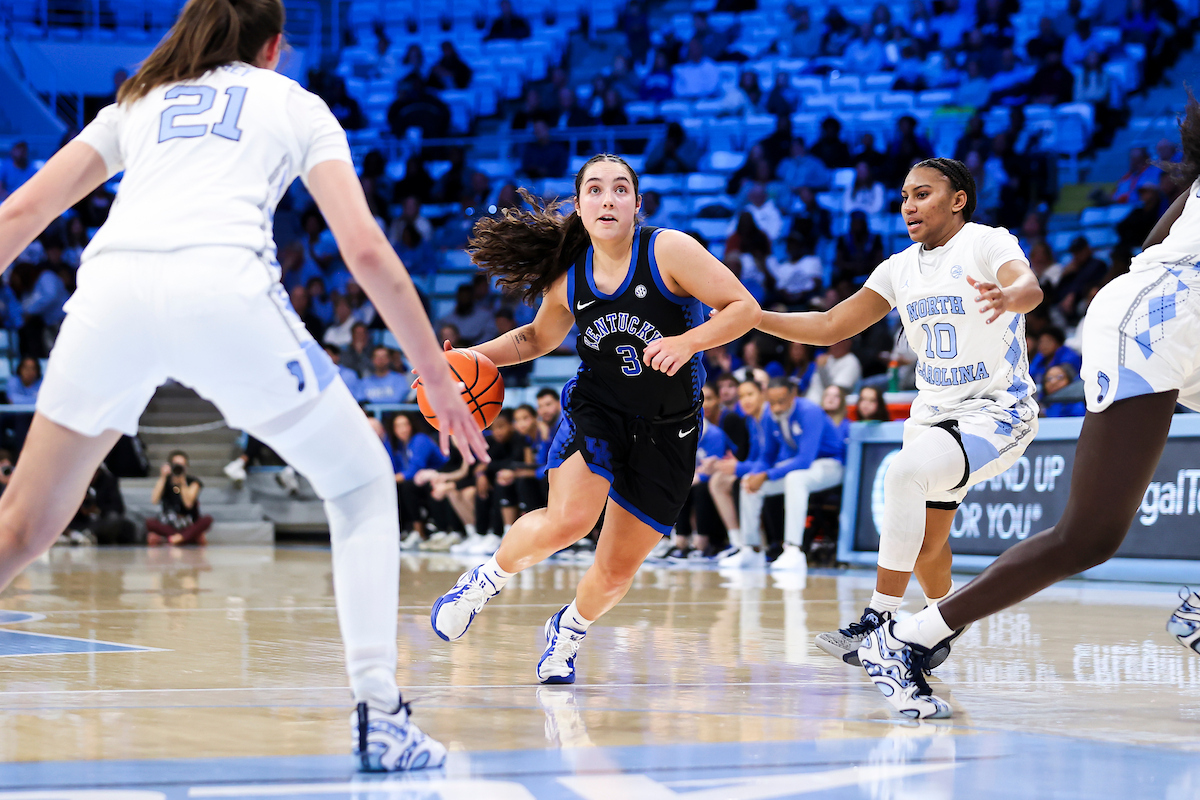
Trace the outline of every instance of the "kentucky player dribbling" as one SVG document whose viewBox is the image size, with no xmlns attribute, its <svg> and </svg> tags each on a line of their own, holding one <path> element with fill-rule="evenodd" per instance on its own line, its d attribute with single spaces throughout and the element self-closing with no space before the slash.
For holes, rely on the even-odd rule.
<svg viewBox="0 0 1200 800">
<path fill-rule="evenodd" d="M 506 285 L 523 291 L 527 303 L 543 298 L 535 321 L 474 348 L 502 368 L 553 352 L 576 324 L 580 371 L 563 389 L 563 414 L 549 452 L 549 497 L 547 507 L 524 515 L 512 526 L 491 561 L 468 572 L 432 607 L 431 626 L 446 641 L 459 639 L 489 599 L 515 574 L 587 536 L 603 510 L 605 517 L 594 561 L 580 582 L 575 599 L 545 623 L 547 645 L 535 672 L 542 683 L 574 683 L 575 655 L 590 625 L 624 597 L 638 568 L 664 535 L 669 534 L 692 485 L 699 434 L 703 371 L 698 353 L 742 336 L 757 322 L 762 311 L 738 279 L 695 240 L 677 231 L 639 226 L 638 176 L 622 158 L 604 153 L 589 160 L 576 175 L 576 210 L 567 217 L 528 198 L 533 211 L 506 210 L 503 217 L 480 220 L 469 247 L 475 262 Z M 704 321 L 700 303 L 722 310 L 719 319 Z"/>
<path fill-rule="evenodd" d="M 174 27 L 117 94 L 119 99 L 0 206 L 0 264 L 8 264 L 47 224 L 119 171 L 125 174 L 109 216 L 84 253 L 75 293 L 51 357 L 24 450 L 0 503 L 0 589 L 50 546 L 74 514 L 98 465 L 122 433 L 136 435 L 139 418 L 158 385 L 175 378 L 214 403 L 230 423 L 269 445 L 310 480 L 329 517 L 337 611 L 356 708 L 350 719 L 353 749 L 360 770 L 388 771 L 440 766 L 447 750 L 412 723 L 396 684 L 399 551 L 397 501 L 391 462 L 329 358 L 308 333 L 281 286 L 271 223 L 277 202 L 297 175 L 305 181 L 337 240 L 345 262 L 424 377 L 428 401 L 458 435 L 468 461 L 472 450 L 486 460 L 486 446 L 450 375 L 408 274 L 370 214 L 344 133 L 323 101 L 277 73 L 285 11 L 280 0 L 189 0 Z"/>
<path fill-rule="evenodd" d="M 838 631 L 817 636 L 818 647 L 852 665 L 860 662 L 860 646 L 872 631 L 889 622 L 900 606 L 910 575 L 915 571 L 930 607 L 951 593 L 950 529 L 957 507 L 971 486 L 1001 473 L 1014 464 L 1036 433 L 1038 409 L 1028 372 L 1023 315 L 1037 306 L 1043 295 L 1015 238 L 1006 230 L 969 222 L 977 200 L 973 178 L 962 162 L 939 158 L 922 161 L 910 170 L 902 188 L 901 213 L 914 244 L 881 263 L 857 293 L 825 313 L 765 313 L 759 329 L 788 340 L 826 346 L 858 334 L 897 308 L 907 338 L 918 354 L 917 383 L 919 391 L 904 429 L 903 444 L 886 475 L 876 589 L 860 620 Z M 894 705 L 920 708 L 922 716 L 943 716 L 949 710 L 931 700 L 922 675 L 893 698 Z M 935 667 L 948 656 L 952 641 L 963 632 L 961 628 L 940 639 L 925 666 Z"/>
</svg>

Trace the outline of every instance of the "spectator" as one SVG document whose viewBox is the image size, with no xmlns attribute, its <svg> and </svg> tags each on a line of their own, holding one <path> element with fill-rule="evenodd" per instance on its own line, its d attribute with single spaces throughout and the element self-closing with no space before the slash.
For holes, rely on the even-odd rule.
<svg viewBox="0 0 1200 800">
<path fill-rule="evenodd" d="M 357 101 L 347 93 L 344 80 L 338 76 L 331 76 L 322 95 L 330 110 L 343 128 L 347 130 L 359 130 L 366 127 L 367 122 Z"/>
<path fill-rule="evenodd" d="M 761 113 L 764 107 L 764 98 L 760 83 L 758 74 L 755 70 L 748 68 L 743 68 L 739 76 L 737 85 L 739 101 L 738 108 L 741 112 L 746 114 Z"/>
<path fill-rule="evenodd" d="M 28 143 L 20 140 L 11 146 L 8 160 L 0 164 L 0 200 L 2 200 L 21 186 L 32 177 L 36 170 L 30 163 Z"/>
<path fill-rule="evenodd" d="M 390 427 L 391 435 L 386 441 L 388 453 L 392 462 L 397 490 L 402 536 L 414 530 L 423 538 L 429 502 L 429 485 L 427 481 L 416 483 L 416 475 L 423 470 L 436 470 L 446 462 L 446 458 L 432 439 L 424 433 L 415 431 L 414 417 L 407 413 L 399 413 L 393 417 Z"/>
<path fill-rule="evenodd" d="M 14 468 L 14 460 L 11 453 L 5 449 L 0 449 L 0 496 L 2 496 L 8 485 Z"/>
<path fill-rule="evenodd" d="M 559 392 L 549 387 L 538 390 L 536 394 L 538 423 L 540 435 L 544 441 L 552 441 L 560 423 L 562 410 Z"/>
<path fill-rule="evenodd" d="M 341 364 L 341 348 L 335 345 L 329 344 L 324 344 L 323 348 L 337 368 L 339 374 L 350 391 L 353 396 L 358 396 L 358 388 L 359 376 L 357 372 Z"/>
<path fill-rule="evenodd" d="M 776 177 L 790 192 L 797 192 L 802 186 L 820 190 L 828 188 L 830 181 L 830 171 L 821 160 L 808 153 L 806 145 L 802 137 L 795 137 L 792 142 L 789 156 L 780 161 L 776 169 Z"/>
<path fill-rule="evenodd" d="M 85 226 L 79 217 L 73 216 L 67 223 L 65 237 L 65 249 L 63 255 L 64 261 L 77 269 L 81 262 L 81 257 L 90 240 Z"/>
<path fill-rule="evenodd" d="M 867 131 L 860 134 L 859 146 L 853 157 L 853 163 L 866 162 L 870 170 L 871 180 L 881 181 L 886 173 L 887 169 L 887 156 L 876 148 L 874 133 Z"/>
<path fill-rule="evenodd" d="M 669 215 L 663 205 L 661 195 L 656 190 L 648 190 L 642 193 L 641 213 L 644 225 L 656 227 L 663 227 L 668 225 L 670 221 Z"/>
<path fill-rule="evenodd" d="M 438 337 L 440 341 L 450 343 L 451 347 L 456 348 L 463 346 L 464 343 L 456 325 L 449 322 L 441 322 L 438 327 Z"/>
<path fill-rule="evenodd" d="M 847 233 L 838 238 L 834 263 L 836 282 L 847 281 L 855 283 L 861 282 L 883 259 L 883 246 L 881 237 L 870 230 L 866 213 L 860 210 L 856 210 L 850 213 L 849 228 Z"/>
<path fill-rule="evenodd" d="M 296 285 L 289 294 L 290 304 L 314 340 L 321 341 L 324 335 L 325 325 L 312 310 L 309 303 L 309 296 L 307 288 L 302 285 Z"/>
<path fill-rule="evenodd" d="M 646 154 L 646 174 L 673 174 L 690 173 L 696 171 L 701 153 L 701 149 L 696 142 L 688 137 L 682 125 L 675 121 L 667 123 L 665 136 L 650 147 Z"/>
<path fill-rule="evenodd" d="M 712 97 L 718 93 L 720 76 L 714 61 L 704 53 L 703 45 L 699 38 L 694 38 L 688 42 L 686 60 L 673 68 L 674 81 L 673 86 L 674 97 L 687 98 L 699 98 Z"/>
<path fill-rule="evenodd" d="M 944 0 L 939 4 L 934 4 L 935 13 L 931 22 L 931 27 L 938 32 L 939 45 L 943 47 L 954 48 L 959 47 L 972 21 L 971 14 L 961 7 L 959 0 Z"/>
<path fill-rule="evenodd" d="M 766 297 L 769 272 L 767 262 L 771 255 L 771 241 L 758 226 L 752 213 L 746 209 L 739 214 L 734 231 L 726 238 L 726 264 L 731 260 L 736 263 L 738 276 L 758 302 L 763 302 Z"/>
<path fill-rule="evenodd" d="M 345 297 L 350 305 L 354 319 L 370 327 L 375 322 L 377 315 L 373 305 L 355 280 L 351 279 L 345 284 Z"/>
<path fill-rule="evenodd" d="M 965 76 L 955 91 L 955 104 L 961 107 L 974 108 L 985 108 L 992 88 L 990 80 L 983 74 L 978 58 L 968 58 L 965 67 Z M 977 135 L 982 133 L 982 118 L 974 115 L 968 123 L 968 132 L 964 132 L 964 138 L 974 130 Z M 979 124 L 978 129 L 973 129 L 972 124 L 978 118 Z"/>
<path fill-rule="evenodd" d="M 1045 240 L 1037 240 L 1029 247 L 1029 258 L 1030 266 L 1047 296 L 1051 295 L 1059 279 L 1062 268 L 1054 259 L 1053 251 Z"/>
<path fill-rule="evenodd" d="M 626 38 L 626 43 L 634 63 L 641 63 L 645 60 L 651 46 L 651 31 L 649 15 L 644 4 L 639 0 L 635 0 L 626 5 L 619 17 L 618 29 L 624 33 Z"/>
<path fill-rule="evenodd" d="M 400 240 L 404 229 L 408 227 L 414 227 L 424 241 L 432 240 L 434 230 L 432 224 L 422 213 L 422 202 L 415 196 L 405 196 L 402 201 L 402 212 L 393 222 L 388 232 L 389 241 L 395 246 Z"/>
<path fill-rule="evenodd" d="M 314 277 L 307 282 L 306 287 L 308 294 L 310 308 L 326 327 L 334 320 L 334 313 L 333 302 L 326 291 L 324 279 L 320 277 Z"/>
<path fill-rule="evenodd" d="M 778 115 L 776 119 L 775 127 L 772 133 L 758 143 L 762 150 L 763 156 L 771 167 L 771 174 L 773 175 L 776 167 L 783 159 L 789 156 L 793 145 L 794 136 L 791 117 L 787 115 Z"/>
<path fill-rule="evenodd" d="M 860 26 L 858 36 L 850 41 L 846 46 L 843 58 L 844 62 L 849 70 L 868 74 L 878 72 L 884 67 L 884 49 L 882 43 L 875 37 L 874 26 L 868 22 Z"/>
<path fill-rule="evenodd" d="M 554 116 L 553 112 L 543 107 L 540 90 L 531 87 L 526 90 L 522 106 L 513 115 L 510 126 L 514 130 L 524 130 L 531 127 L 534 122 L 540 119 L 547 121 L 552 120 Z"/>
<path fill-rule="evenodd" d="M 841 58 L 855 34 L 854 28 L 836 6 L 831 5 L 827 11 L 823 20 L 824 26 L 822 37 L 820 55 L 832 58 Z"/>
<path fill-rule="evenodd" d="M 484 37 L 485 41 L 496 40 L 521 40 L 529 38 L 531 34 L 530 25 L 526 19 L 514 13 L 511 0 L 500 0 L 500 15 L 493 21 L 488 34 Z"/>
<path fill-rule="evenodd" d="M 1082 316 L 1082 303 L 1089 296 L 1089 292 L 1099 284 L 1107 270 L 1106 265 L 1094 256 L 1092 247 L 1084 235 L 1074 238 L 1069 248 L 1070 258 L 1064 265 L 1053 299 L 1055 315 L 1067 325 L 1075 325 Z"/>
<path fill-rule="evenodd" d="M 20 360 L 17 371 L 16 376 L 7 383 L 6 390 L 8 402 L 13 405 L 35 405 L 42 381 L 41 367 L 38 358 L 26 356 Z"/>
<path fill-rule="evenodd" d="M 156 546 L 166 543 L 173 545 L 206 545 L 206 532 L 212 525 L 213 517 L 201 515 L 198 501 L 203 485 L 201 481 L 188 473 L 189 460 L 185 452 L 176 449 L 169 454 L 168 462 L 162 465 L 159 477 L 152 491 L 151 502 L 162 506 L 159 516 L 146 519 L 147 545 Z"/>
<path fill-rule="evenodd" d="M 860 160 L 855 166 L 855 180 L 846 187 L 842 202 L 842 213 L 851 213 L 855 211 L 860 211 L 870 214 L 876 214 L 884 211 L 884 189 L 881 183 L 873 179 L 869 163 Z"/>
<path fill-rule="evenodd" d="M 766 99 L 764 107 L 765 112 L 774 116 L 791 116 L 799 108 L 800 98 L 798 93 L 792 86 L 790 76 L 786 73 L 780 72 L 776 75 L 774 84 Z"/>
<path fill-rule="evenodd" d="M 747 180 L 764 180 L 763 175 L 769 181 L 773 172 L 772 165 L 765 155 L 764 149 L 761 143 L 756 143 L 748 150 L 745 160 L 741 166 L 732 173 L 726 187 L 726 194 L 736 195 L 740 192 L 743 182 Z"/>
<path fill-rule="evenodd" d="M 783 217 L 773 200 L 769 197 L 765 186 L 761 183 L 753 183 L 747 193 L 744 210 L 751 214 L 757 226 L 766 236 L 771 241 L 778 239 L 782 233 L 784 222 Z"/>
<path fill-rule="evenodd" d="M 570 87 L 564 87 L 559 90 L 558 101 L 558 108 L 552 126 L 557 128 L 590 127 L 596 123 L 585 107 L 578 105 L 576 92 Z"/>
<path fill-rule="evenodd" d="M 469 87 L 473 76 L 473 70 L 460 56 L 457 52 L 452 41 L 446 40 L 441 43 L 441 57 L 431 68 L 428 81 L 430 87 L 436 89 L 465 89 Z"/>
<path fill-rule="evenodd" d="M 1046 372 L 1042 384 L 1041 410 L 1043 416 L 1051 418 L 1058 417 L 1080 417 L 1086 414 L 1086 402 L 1083 398 L 1082 383 L 1078 381 L 1076 368 L 1070 364 L 1062 363 L 1049 368 Z"/>
<path fill-rule="evenodd" d="M 376 403 L 404 403 L 408 396 L 413 379 L 410 374 L 397 372 L 392 369 L 391 350 L 382 344 L 373 348 L 371 358 L 371 370 L 360 379 L 357 386 L 358 392 L 356 398 L 359 402 Z"/>
<path fill-rule="evenodd" d="M 822 161 L 828 169 L 835 169 L 850 166 L 851 162 L 851 156 L 848 146 L 841 138 L 841 122 L 835 117 L 825 117 L 821 124 L 820 136 L 811 149 L 812 154 Z"/>
<path fill-rule="evenodd" d="M 465 344 L 471 345 L 493 338 L 496 334 L 493 315 L 488 309 L 476 306 L 474 289 L 471 283 L 462 283 L 456 290 L 454 310 L 439 321 L 439 326 L 450 324 L 454 325 Z"/>
<path fill-rule="evenodd" d="M 783 38 L 780 44 L 792 58 L 811 59 L 820 54 L 821 50 L 822 31 L 812 23 L 811 13 L 808 7 L 790 3 L 786 6 L 786 12 L 794 25 L 792 36 Z"/>
<path fill-rule="evenodd" d="M 349 347 L 352 340 L 352 327 L 357 321 L 352 315 L 352 310 L 348 301 L 343 296 L 338 296 L 334 302 L 334 321 L 327 328 L 322 341 L 326 344 L 332 344 L 342 348 Z"/>
<path fill-rule="evenodd" d="M 408 129 L 416 127 L 420 129 L 424 138 L 444 138 L 450 130 L 450 109 L 437 95 L 430 91 L 422 80 L 413 77 L 398 82 L 396 99 L 389 107 L 387 114 L 389 128 L 395 138 L 402 139 L 406 138 Z"/>
<path fill-rule="evenodd" d="M 652 66 L 641 84 L 640 93 L 640 99 L 648 101 L 660 101 L 672 98 L 674 81 L 668 56 L 663 50 L 656 50 Z"/>
<path fill-rule="evenodd" d="M 889 145 L 887 153 L 890 176 L 889 185 L 897 187 L 901 185 L 912 165 L 933 155 L 932 147 L 928 140 L 916 132 L 917 121 L 913 116 L 905 114 L 899 118 L 896 125 L 896 136 Z"/>
<path fill-rule="evenodd" d="M 117 478 L 102 462 L 97 468 L 89 485 L 81 507 L 61 538 L 75 544 L 125 545 L 134 543 L 136 531 L 133 522 L 125 516 L 126 509 Z"/>
<path fill-rule="evenodd" d="M 1135 146 L 1129 150 L 1129 170 L 1118 182 L 1111 199 L 1112 203 L 1129 203 L 1134 202 L 1138 189 L 1143 185 L 1149 185 L 1158 186 L 1162 171 L 1151 162 L 1147 148 L 1143 146 Z"/>
<path fill-rule="evenodd" d="M 1144 45 L 1148 54 L 1153 53 L 1158 36 L 1160 24 L 1158 16 L 1152 8 L 1143 0 L 1127 0 L 1126 11 L 1118 23 L 1122 33 L 1122 41 L 1126 43 L 1136 43 Z"/>
<path fill-rule="evenodd" d="M 1065 346 L 1065 335 L 1062 329 L 1055 326 L 1049 326 L 1038 336 L 1036 353 L 1030 361 L 1029 372 L 1031 379 L 1036 383 L 1040 383 L 1048 370 L 1052 367 L 1062 364 L 1067 364 L 1073 367 L 1077 374 L 1081 366 L 1081 356 L 1071 348 Z"/>
<path fill-rule="evenodd" d="M 835 385 L 826 386 L 821 399 L 821 407 L 828 417 L 831 423 L 837 432 L 840 441 L 844 444 L 848 438 L 850 422 L 848 417 L 847 400 L 847 392 L 843 387 Z"/>
<path fill-rule="evenodd" d="M 832 222 L 832 214 L 817 202 L 815 192 L 812 187 L 801 186 L 797 191 L 797 198 L 792 210 L 791 234 L 802 236 L 815 248 L 820 241 L 832 238 L 831 226 Z"/>
<path fill-rule="evenodd" d="M 351 340 L 349 345 L 341 351 L 340 366 L 350 370 L 360 377 L 366 375 L 372 368 L 373 350 L 367 325 L 357 320 L 351 327 Z"/>
<path fill-rule="evenodd" d="M 55 261 L 48 260 L 36 265 L 20 263 L 14 268 L 10 283 L 12 289 L 21 306 L 23 323 L 18 333 L 19 353 L 39 358 L 47 357 L 59 326 L 64 318 L 63 305 L 67 299 L 66 287 L 58 271 L 54 268 Z M 45 240 L 51 246 L 47 248 L 47 257 L 61 262 L 62 244 L 52 236 Z"/>
<path fill-rule="evenodd" d="M 1038 35 L 1026 42 L 1026 53 L 1031 59 L 1040 60 L 1048 51 L 1061 51 L 1068 66 L 1074 66 L 1076 62 L 1071 60 L 1064 49 L 1064 41 L 1054 28 L 1054 20 L 1047 16 L 1042 16 L 1039 21 Z M 1087 23 L 1090 31 L 1090 21 L 1085 18 L 1080 18 L 1075 25 L 1078 32 L 1080 24 Z"/>
<path fill-rule="evenodd" d="M 703 12 L 693 12 L 693 38 L 701 43 L 704 56 L 715 61 L 726 60 L 726 50 L 739 34 L 739 29 L 736 24 L 725 30 L 719 30 L 713 27 L 708 18 L 707 14 Z"/>
<path fill-rule="evenodd" d="M 396 252 L 410 274 L 421 276 L 434 274 L 437 269 L 437 254 L 429 242 L 423 238 L 416 227 L 410 225 L 403 228 L 398 241 L 394 245 Z"/>
<path fill-rule="evenodd" d="M 549 125 L 543 120 L 536 120 L 533 126 L 535 140 L 523 146 L 521 162 L 521 172 L 531 179 L 561 177 L 566 173 L 569 163 L 569 154 L 566 145 L 560 142 L 551 141 Z"/>
<path fill-rule="evenodd" d="M 863 386 L 859 391 L 856 406 L 856 412 L 857 420 L 861 422 L 887 422 L 891 420 L 889 411 L 881 390 L 874 386 Z"/>
<path fill-rule="evenodd" d="M 1074 68 L 1074 98 L 1076 102 L 1088 103 L 1093 106 L 1096 127 L 1092 141 L 1093 145 L 1105 143 L 1110 139 L 1117 122 L 1110 104 L 1111 92 L 1111 80 L 1100 53 L 1096 51 L 1090 51 L 1084 58 L 1082 64 Z"/>
<path fill-rule="evenodd" d="M 809 387 L 807 397 L 815 403 L 819 403 L 827 386 L 840 386 L 848 393 L 854 391 L 862 377 L 862 365 L 851 349 L 851 339 L 844 339 L 836 344 L 830 345 L 828 350 L 816 357 L 817 370 Z"/>
<path fill-rule="evenodd" d="M 620 92 L 614 86 L 604 89 L 602 103 L 597 121 L 603 127 L 618 127 L 630 124 L 624 105 L 625 101 Z M 618 151 L 627 151 L 633 149 L 634 143 L 629 140 L 619 140 L 618 145 Z M 644 141 L 639 141 L 639 148 L 644 145 Z"/>
<path fill-rule="evenodd" d="M 814 253 L 812 242 L 802 235 L 789 235 L 786 241 L 787 257 L 785 262 L 776 264 L 773 269 L 777 298 L 789 306 L 803 306 L 820 291 L 823 268 L 821 261 Z"/>
<path fill-rule="evenodd" d="M 1055 105 L 1072 102 L 1074 92 L 1075 78 L 1068 68 L 1063 65 L 1060 52 L 1052 49 L 1043 56 L 1040 67 L 1034 75 L 1029 93 L 1031 102 Z"/>
<path fill-rule="evenodd" d="M 637 74 L 630 65 L 629 58 L 623 54 L 619 54 L 614 57 L 613 65 L 608 76 L 608 87 L 616 91 L 622 103 L 635 101 L 640 98 L 641 82 Z"/>
<path fill-rule="evenodd" d="M 1143 184 L 1138 189 L 1139 205 L 1117 224 L 1116 229 L 1121 244 L 1129 248 L 1140 248 L 1165 210 L 1167 205 L 1158 186 Z"/>
<path fill-rule="evenodd" d="M 421 202 L 429 202 L 432 197 L 432 192 L 435 182 L 425 166 L 424 160 L 421 155 L 417 154 L 409 157 L 407 161 L 404 176 L 393 185 L 393 202 L 401 202 L 408 197 L 414 197 Z"/>
<path fill-rule="evenodd" d="M 1074 30 L 1067 38 L 1060 51 L 1062 62 L 1070 69 L 1082 64 L 1089 53 L 1094 52 L 1099 56 L 1103 56 L 1106 48 L 1099 38 L 1093 35 L 1092 22 L 1088 17 L 1081 17 L 1076 20 Z M 1038 58 L 1054 49 L 1050 48 L 1039 54 L 1030 53 L 1031 58 Z"/>
</svg>

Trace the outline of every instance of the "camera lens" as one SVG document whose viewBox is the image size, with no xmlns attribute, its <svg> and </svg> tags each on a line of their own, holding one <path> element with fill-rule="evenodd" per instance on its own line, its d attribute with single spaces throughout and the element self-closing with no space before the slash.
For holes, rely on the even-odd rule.
<svg viewBox="0 0 1200 800">
<path fill-rule="evenodd" d="M 0 475 L 6 476 L 6 477 L 11 475 L 13 471 L 13 467 L 10 465 L 6 465 L 0 468 Z"/>
<path fill-rule="evenodd" d="M 181 464 L 176 463 L 171 465 L 171 474 L 178 476 L 183 475 L 185 471 L 185 467 Z"/>
</svg>

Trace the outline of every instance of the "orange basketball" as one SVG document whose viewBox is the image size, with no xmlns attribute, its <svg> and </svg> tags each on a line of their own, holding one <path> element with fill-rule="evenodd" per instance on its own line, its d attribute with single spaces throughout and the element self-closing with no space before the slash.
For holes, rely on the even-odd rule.
<svg viewBox="0 0 1200 800">
<path fill-rule="evenodd" d="M 462 396 L 481 430 L 490 426 L 500 411 L 504 396 L 503 381 L 496 366 L 489 358 L 471 349 L 456 349 L 444 352 L 452 373 L 464 386 Z M 436 429 L 440 430 L 437 417 L 428 403 L 422 382 L 418 377 L 416 385 L 418 406 L 425 419 Z"/>
</svg>

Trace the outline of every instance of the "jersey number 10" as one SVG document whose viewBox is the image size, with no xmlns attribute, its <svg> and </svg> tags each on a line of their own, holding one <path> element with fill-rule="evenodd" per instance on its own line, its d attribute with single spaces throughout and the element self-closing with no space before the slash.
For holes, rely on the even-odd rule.
<svg viewBox="0 0 1200 800">
<path fill-rule="evenodd" d="M 208 86 L 175 86 L 165 92 L 165 99 L 172 100 L 184 97 L 198 97 L 196 104 L 178 103 L 170 106 L 161 114 L 158 143 L 175 138 L 195 138 L 203 136 L 210 131 L 206 124 L 175 125 L 175 118 L 200 115 L 212 109 L 216 98 L 216 90 Z M 232 86 L 225 89 L 228 100 L 224 115 L 218 123 L 212 126 L 211 133 L 233 141 L 239 141 L 243 131 L 236 126 L 242 110 L 247 88 L 239 86 Z"/>
</svg>

